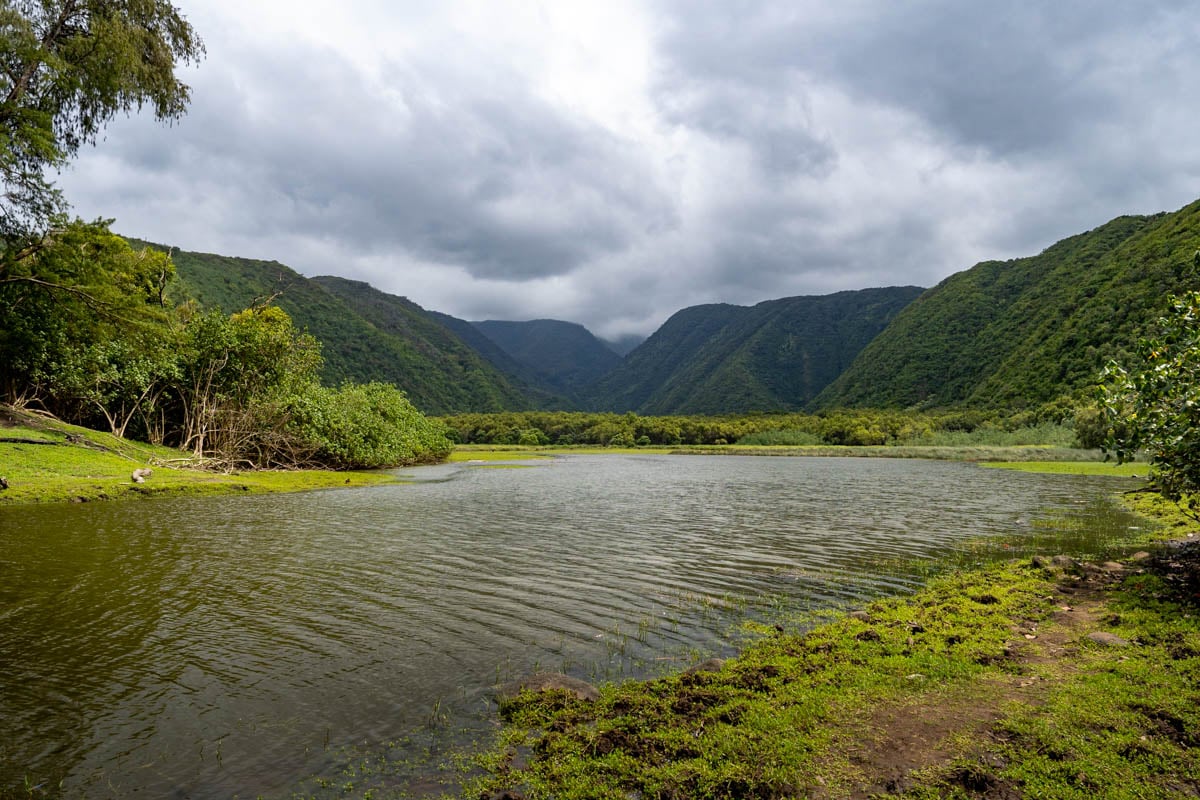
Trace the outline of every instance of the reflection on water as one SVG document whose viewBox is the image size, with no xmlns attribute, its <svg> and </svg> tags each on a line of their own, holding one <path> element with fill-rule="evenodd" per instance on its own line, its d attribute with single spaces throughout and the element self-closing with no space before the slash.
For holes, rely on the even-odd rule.
<svg viewBox="0 0 1200 800">
<path fill-rule="evenodd" d="M 730 621 L 774 609 L 817 610 L 912 587 L 933 561 L 979 555 L 981 537 L 1002 536 L 1058 551 L 1060 538 L 1111 535 L 1132 523 L 1107 500 L 1113 481 L 981 469 L 967 464 L 886 459 L 564 456 L 517 471 L 450 465 L 404 471 L 413 484 L 306 494 L 5 509 L 0 512 L 0 715 L 8 736 L 0 738 L 0 789 L 20 785 L 26 776 L 77 797 L 253 797 L 319 790 L 345 772 L 347 754 L 421 760 L 421 750 L 490 723 L 490 685 L 546 667 L 598 682 L 667 669 L 690 656 L 730 650 Z"/>
</svg>

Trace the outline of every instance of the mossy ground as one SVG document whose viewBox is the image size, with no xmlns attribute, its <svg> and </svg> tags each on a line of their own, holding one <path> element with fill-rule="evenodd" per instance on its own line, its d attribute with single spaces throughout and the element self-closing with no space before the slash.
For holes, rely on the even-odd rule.
<svg viewBox="0 0 1200 800">
<path fill-rule="evenodd" d="M 910 598 L 885 600 L 802 634 L 771 630 L 720 669 L 602 687 L 600 699 L 590 704 L 556 691 L 522 695 L 504 708 L 507 723 L 497 745 L 476 763 L 483 772 L 463 792 L 462 797 L 627 798 L 1178 798 L 1200 796 L 1200 598 L 1195 581 L 1178 579 L 1185 550 L 1163 549 L 1160 555 L 1120 567 L 1015 562 L 943 576 Z M 1174 518 L 1170 506 L 1153 507 L 1177 534 L 1196 524 Z M 1089 634 L 1115 635 L 1105 644 Z"/>
<path fill-rule="evenodd" d="M 983 465 L 987 467 L 1048 474 L 1061 474 L 1090 475 L 1111 477 L 1146 478 L 1149 468 L 1147 464 L 1138 462 L 1131 462 L 1119 465 L 1114 462 L 1092 461 L 1026 461 L 1024 462 L 988 462 Z"/>
<path fill-rule="evenodd" d="M 180 451 L 134 442 L 31 414 L 7 411 L 0 415 L 0 476 L 6 479 L 10 488 L 0 491 L 0 505 L 39 502 L 84 501 L 152 496 L 297 491 L 395 482 L 395 478 L 384 473 L 317 471 L 253 471 L 226 473 L 181 467 L 187 460 Z M 133 469 L 150 466 L 154 474 L 141 485 L 131 481 Z"/>
</svg>

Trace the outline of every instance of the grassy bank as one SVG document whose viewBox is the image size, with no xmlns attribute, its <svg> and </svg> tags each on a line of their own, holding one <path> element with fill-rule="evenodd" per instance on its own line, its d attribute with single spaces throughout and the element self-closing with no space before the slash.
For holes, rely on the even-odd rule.
<svg viewBox="0 0 1200 800">
<path fill-rule="evenodd" d="M 1027 560 L 942 577 L 912 597 L 882 601 L 809 632 L 768 631 L 737 658 L 706 669 L 656 680 L 601 687 L 598 701 L 581 701 L 561 691 L 521 694 L 503 708 L 508 721 L 499 744 L 480 761 L 484 771 L 463 797 L 588 798 L 672 798 L 897 797 L 1176 798 L 1200 795 L 1200 586 L 1195 579 L 1200 554 L 1178 547 L 1129 560 L 1123 565 Z M 1164 518 L 1166 534 L 1185 537 L 1197 527 L 1165 505 L 1139 493 L 1141 509 Z"/>
<path fill-rule="evenodd" d="M 1104 463 L 1100 451 L 1051 446 L 1027 446 L 978 445 L 964 446 L 919 445 L 842 446 L 820 445 L 784 445 L 754 446 L 731 444 L 725 445 L 648 446 L 644 447 L 611 447 L 572 445 L 457 445 L 451 457 L 452 462 L 489 459 L 516 459 L 552 455 L 556 453 L 584 454 L 695 455 L 909 458 L 979 462 L 984 463 L 1093 464 L 1094 474 L 1122 474 L 1114 471 L 1114 465 Z M 1041 470 L 1081 472 L 1079 467 Z M 1125 469 L 1133 471 L 1135 464 Z"/>
<path fill-rule="evenodd" d="M 337 487 L 371 485 L 394 482 L 394 478 L 379 472 L 292 471 L 223 473 L 183 467 L 186 460 L 178 450 L 139 443 L 27 413 L 7 412 L 0 416 L 0 473 L 10 488 L 0 490 L 0 505 L 40 502 L 86 501 L 154 496 L 299 491 Z M 132 481 L 132 471 L 141 468 L 152 468 L 152 474 L 141 485 Z"/>
</svg>

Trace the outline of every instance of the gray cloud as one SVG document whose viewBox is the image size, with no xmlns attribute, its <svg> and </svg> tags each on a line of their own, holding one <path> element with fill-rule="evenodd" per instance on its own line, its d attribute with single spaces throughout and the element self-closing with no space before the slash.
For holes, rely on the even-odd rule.
<svg viewBox="0 0 1200 800">
<path fill-rule="evenodd" d="M 82 216 L 116 216 L 118 230 L 194 249 L 280 260 L 307 274 L 331 273 L 364 279 L 432 308 L 470 318 L 559 318 L 582 322 L 603 335 L 649 331 L 682 306 L 707 302 L 740 302 L 882 285 L 931 284 L 980 260 L 1029 254 L 1117 215 L 1174 209 L 1195 198 L 1200 169 L 1197 127 L 1200 20 L 1182 0 L 979 4 L 952 0 L 815 2 L 664 0 L 613 4 L 601 30 L 592 17 L 562 30 L 514 5 L 502 31 L 470 5 L 380 6 L 339 20 L 359 38 L 343 41 L 336 30 L 239 31 L 242 19 L 213 0 L 194 0 L 211 59 L 193 74 L 193 109 L 173 130 L 140 118 L 121 120 L 61 180 Z M 285 24 L 267 14 L 257 25 Z"/>
</svg>

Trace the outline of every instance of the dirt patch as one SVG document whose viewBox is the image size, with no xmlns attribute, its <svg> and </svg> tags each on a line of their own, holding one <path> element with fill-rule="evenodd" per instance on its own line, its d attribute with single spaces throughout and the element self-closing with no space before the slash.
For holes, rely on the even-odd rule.
<svg viewBox="0 0 1200 800">
<path fill-rule="evenodd" d="M 900 793 L 918 783 L 920 771 L 949 765 L 955 758 L 965 755 L 963 742 L 985 738 L 1009 704 L 1016 703 L 1032 706 L 1039 703 L 1056 681 L 1071 675 L 1069 656 L 1077 650 L 1080 640 L 1103 625 L 1105 588 L 1121 578 L 1124 570 L 1084 568 L 1079 576 L 1063 575 L 1054 593 L 1055 610 L 1044 622 L 1024 622 L 1013 630 L 1013 638 L 1005 645 L 1006 671 L 948 692 L 930 692 L 902 705 L 887 705 L 874 710 L 859 730 L 859 745 L 848 757 L 861 777 L 847 797 L 863 800 L 884 793 Z M 1021 794 L 989 771 L 985 753 L 980 763 L 950 774 L 949 781 L 976 796 L 1001 800 Z"/>
</svg>

